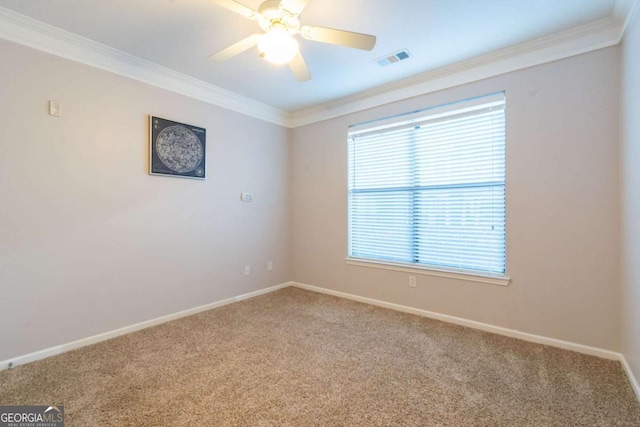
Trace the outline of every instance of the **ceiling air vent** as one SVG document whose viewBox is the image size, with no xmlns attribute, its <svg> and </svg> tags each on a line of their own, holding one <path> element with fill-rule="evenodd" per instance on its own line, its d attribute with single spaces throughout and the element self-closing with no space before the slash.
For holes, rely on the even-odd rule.
<svg viewBox="0 0 640 427">
<path fill-rule="evenodd" d="M 383 67 L 399 62 L 406 60 L 412 57 L 411 53 L 406 49 L 404 49 L 375 60 L 381 67 Z"/>
</svg>

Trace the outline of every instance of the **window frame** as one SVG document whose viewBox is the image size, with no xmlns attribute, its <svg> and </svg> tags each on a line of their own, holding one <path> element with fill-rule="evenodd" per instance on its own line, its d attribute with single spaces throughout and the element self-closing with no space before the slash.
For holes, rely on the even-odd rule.
<svg viewBox="0 0 640 427">
<path fill-rule="evenodd" d="M 349 182 L 347 191 L 348 207 L 347 217 L 348 229 L 347 255 L 345 261 L 347 265 L 362 267 L 367 267 L 449 278 L 467 281 L 485 283 L 503 286 L 508 286 L 511 280 L 507 273 L 506 254 L 507 250 L 506 227 L 506 205 L 504 216 L 505 225 L 504 248 L 505 261 L 503 273 L 452 267 L 421 263 L 414 259 L 411 263 L 398 261 L 372 258 L 362 258 L 352 255 L 352 217 L 351 186 Z M 422 122 L 426 120 L 432 120 L 467 111 L 472 111 L 482 105 L 498 102 L 503 103 L 506 117 L 506 94 L 501 92 L 474 98 L 394 116 L 349 127 L 347 142 L 347 171 L 348 180 L 352 180 L 349 174 L 351 164 L 350 139 L 354 133 L 365 133 L 404 126 L 410 126 L 415 122 Z M 505 165 L 505 177 L 503 182 L 506 202 L 506 162 Z M 413 229 L 411 239 L 412 243 L 416 241 L 417 235 Z M 411 192 L 411 197 L 416 197 L 418 189 L 414 188 Z M 419 161 L 416 156 L 411 156 L 412 161 Z M 460 185 L 466 189 L 472 185 Z M 414 221 L 412 227 L 419 226 Z M 505 121 L 505 135 L 507 126 Z M 415 255 L 413 250 L 412 260 Z"/>
</svg>

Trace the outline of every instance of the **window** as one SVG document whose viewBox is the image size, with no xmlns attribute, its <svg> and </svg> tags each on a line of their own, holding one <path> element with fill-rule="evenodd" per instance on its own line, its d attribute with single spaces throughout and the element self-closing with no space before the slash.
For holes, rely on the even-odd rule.
<svg viewBox="0 0 640 427">
<path fill-rule="evenodd" d="M 352 128 L 349 133 L 349 183 L 349 257 L 449 270 L 494 275 L 505 275 L 505 104 L 504 93 L 448 106 L 386 122 Z"/>
</svg>

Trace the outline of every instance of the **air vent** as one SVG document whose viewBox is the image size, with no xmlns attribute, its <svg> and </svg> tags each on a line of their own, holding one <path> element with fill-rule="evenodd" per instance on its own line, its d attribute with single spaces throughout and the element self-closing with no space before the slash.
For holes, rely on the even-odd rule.
<svg viewBox="0 0 640 427">
<path fill-rule="evenodd" d="M 384 67 L 396 63 L 406 60 L 412 57 L 411 53 L 406 49 L 393 53 L 385 56 L 376 60 L 375 61 L 382 67 Z"/>
</svg>

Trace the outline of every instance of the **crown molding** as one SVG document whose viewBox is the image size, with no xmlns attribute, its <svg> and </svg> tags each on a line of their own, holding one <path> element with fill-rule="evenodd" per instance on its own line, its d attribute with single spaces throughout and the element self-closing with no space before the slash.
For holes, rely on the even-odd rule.
<svg viewBox="0 0 640 427">
<path fill-rule="evenodd" d="M 211 104 L 281 126 L 286 126 L 288 121 L 288 113 L 276 108 L 210 84 L 124 52 L 15 12 L 0 6 L 0 37 L 7 40 L 90 66 L 120 75 L 193 98 Z"/>
<path fill-rule="evenodd" d="M 619 38 L 619 42 L 623 38 L 629 23 L 634 19 L 635 15 L 640 7 L 640 0 L 616 0 L 615 3 L 612 15 L 615 18 L 619 20 L 623 23 Z"/>
<path fill-rule="evenodd" d="M 623 23 L 619 18 L 611 16 L 585 25 L 499 50 L 468 60 L 434 70 L 396 82 L 388 84 L 331 102 L 292 113 L 290 117 L 289 127 L 298 127 L 349 114 L 383 105 L 484 79 L 585 53 L 618 44 Z"/>
<path fill-rule="evenodd" d="M 87 65 L 111 72 L 274 124 L 290 128 L 295 128 L 410 98 L 581 54 L 618 44 L 623 36 L 625 29 L 639 8 L 640 0 L 616 0 L 610 17 L 554 34 L 516 45 L 399 81 L 361 92 L 357 94 L 291 113 L 279 109 L 172 70 L 121 51 L 0 7 L 0 38 L 14 42 Z"/>
</svg>

